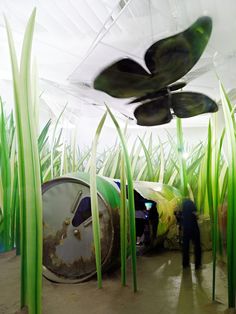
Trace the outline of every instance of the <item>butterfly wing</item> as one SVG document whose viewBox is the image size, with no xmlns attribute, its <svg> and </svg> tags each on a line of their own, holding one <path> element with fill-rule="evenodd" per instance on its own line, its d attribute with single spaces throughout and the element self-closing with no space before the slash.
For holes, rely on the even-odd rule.
<svg viewBox="0 0 236 314">
<path fill-rule="evenodd" d="M 178 92 L 180 93 L 175 93 L 171 94 L 171 106 L 176 116 L 180 118 L 186 118 L 195 116 L 200 114 L 214 112 L 218 111 L 218 107 L 217 105 L 212 99 L 205 95 L 200 93 L 190 92 Z"/>
<path fill-rule="evenodd" d="M 182 77 L 196 64 L 203 52 L 207 44 L 211 34 L 212 25 L 212 21 L 210 17 L 201 17 L 185 31 L 157 42 L 148 49 L 145 55 L 145 62 L 151 74 L 146 71 L 143 67 L 133 60 L 128 58 L 117 61 L 103 70 L 95 79 L 94 84 L 94 88 L 105 92 L 114 97 L 121 98 L 138 97 L 142 97 L 147 94 L 159 91 Z"/>
<path fill-rule="evenodd" d="M 95 78 L 94 83 L 94 88 L 105 92 L 114 97 L 120 98 L 137 97 L 142 96 L 150 91 L 150 80 L 151 75 L 141 66 L 136 62 L 128 58 L 126 58 L 114 63 L 105 69 Z"/>
<path fill-rule="evenodd" d="M 152 126 L 159 125 L 167 123 L 171 121 L 172 117 L 168 104 L 169 100 L 168 99 L 168 95 L 166 96 L 162 96 L 154 100 L 145 103 L 137 107 L 134 112 L 134 115 L 137 120 L 137 124 L 143 126 Z"/>
<path fill-rule="evenodd" d="M 153 44 L 147 51 L 145 55 L 145 62 L 148 68 L 153 75 L 153 80 L 155 80 L 157 89 L 158 90 L 176 81 L 182 77 L 193 68 L 201 56 L 209 40 L 212 29 L 212 21 L 210 17 L 205 16 L 201 17 L 186 30 L 178 34 L 161 40 Z"/>
<path fill-rule="evenodd" d="M 161 96 L 157 99 L 146 102 L 135 109 L 134 115 L 137 120 L 137 125 L 147 126 L 151 126 L 164 124 L 170 122 L 172 118 L 170 107 L 172 108 L 176 116 L 180 118 L 187 118 L 195 116 L 200 114 L 214 112 L 218 111 L 218 106 L 212 99 L 205 95 L 200 93 L 190 92 L 180 92 L 178 93 L 173 93 L 169 95 Z"/>
</svg>

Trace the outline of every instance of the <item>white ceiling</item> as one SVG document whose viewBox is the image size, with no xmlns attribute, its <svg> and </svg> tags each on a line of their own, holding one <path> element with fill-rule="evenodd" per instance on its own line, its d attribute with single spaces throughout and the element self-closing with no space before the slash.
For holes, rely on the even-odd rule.
<svg viewBox="0 0 236 314">
<path fill-rule="evenodd" d="M 66 117 L 74 125 L 79 117 L 99 118 L 104 110 L 104 101 L 114 109 L 132 117 L 133 107 L 125 106 L 126 100 L 118 100 L 98 91 L 92 89 L 93 79 L 102 69 L 114 61 L 127 56 L 132 58 L 144 66 L 143 56 L 147 48 L 155 41 L 182 31 L 188 27 L 201 15 L 210 15 L 213 20 L 213 32 L 209 43 L 202 57 L 197 64 L 184 79 L 189 82 L 185 90 L 200 91 L 217 100 L 219 99 L 218 85 L 216 73 L 221 79 L 229 91 L 236 87 L 236 23 L 235 19 L 236 5 L 236 0 L 120 0 L 17 0 L 0 0 L 0 92 L 8 103 L 12 103 L 9 80 L 11 79 L 10 65 L 5 28 L 3 18 L 4 12 L 12 27 L 15 41 L 19 52 L 26 23 L 33 7 L 37 7 L 37 12 L 33 54 L 36 56 L 39 70 L 42 107 L 48 107 L 48 114 L 52 117 L 57 117 L 67 102 Z M 208 122 L 205 115 L 185 120 L 183 125 L 198 126 L 204 126 Z M 125 119 L 123 115 L 117 113 L 118 117 Z"/>
</svg>

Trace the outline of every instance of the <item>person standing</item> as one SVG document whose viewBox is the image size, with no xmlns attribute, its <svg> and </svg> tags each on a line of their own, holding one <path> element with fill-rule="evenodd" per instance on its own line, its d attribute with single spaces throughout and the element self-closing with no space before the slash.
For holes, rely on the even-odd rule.
<svg viewBox="0 0 236 314">
<path fill-rule="evenodd" d="M 153 201 L 151 201 L 151 206 L 149 210 L 149 219 L 151 226 L 150 235 L 151 235 L 150 239 L 153 246 L 156 244 L 157 237 L 157 233 L 159 221 L 159 214 L 157 208 L 157 203 Z"/>
<path fill-rule="evenodd" d="M 195 204 L 190 199 L 186 199 L 183 201 L 182 208 L 182 224 L 183 234 L 182 257 L 182 262 L 183 268 L 186 268 L 190 266 L 189 249 L 190 244 L 190 240 L 192 241 L 194 245 L 195 267 L 196 270 L 200 268 L 201 266 L 201 260 L 202 256 L 200 238 L 200 234 L 199 227 L 197 221 L 197 213 Z"/>
</svg>

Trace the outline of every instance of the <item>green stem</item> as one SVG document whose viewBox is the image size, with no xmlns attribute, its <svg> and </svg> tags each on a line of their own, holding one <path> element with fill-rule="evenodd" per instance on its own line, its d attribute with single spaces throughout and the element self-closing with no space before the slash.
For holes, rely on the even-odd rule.
<svg viewBox="0 0 236 314">
<path fill-rule="evenodd" d="M 183 156 L 184 148 L 183 136 L 182 123 L 180 118 L 178 118 L 176 119 L 177 123 L 177 143 L 179 162 L 180 170 L 180 174 L 181 188 L 183 196 L 186 197 L 188 194 L 187 181 L 187 177 L 186 162 Z"/>
<path fill-rule="evenodd" d="M 127 249 L 127 222 L 126 201 L 126 178 L 125 173 L 124 158 L 122 154 L 121 158 L 121 162 L 120 166 L 121 170 L 121 182 L 120 180 L 121 186 L 121 192 L 120 196 L 121 200 L 120 217 L 120 231 L 121 251 L 121 278 L 122 286 L 126 286 L 126 269 Z"/>
<path fill-rule="evenodd" d="M 116 120 L 114 116 L 108 107 L 106 106 L 110 116 L 112 119 L 118 133 L 121 143 L 123 149 L 125 162 L 127 179 L 128 187 L 128 201 L 129 215 L 130 231 L 131 253 L 132 266 L 133 282 L 133 289 L 135 293 L 137 290 L 137 276 L 136 255 L 136 236 L 135 215 L 134 196 L 133 183 L 132 174 L 130 160 L 123 133 L 122 132 L 117 121 Z"/>
<path fill-rule="evenodd" d="M 95 251 L 96 267 L 97 272 L 98 288 L 102 288 L 102 281 L 101 258 L 101 253 L 100 232 L 99 213 L 98 202 L 97 191 L 96 168 L 96 156 L 98 140 L 103 126 L 106 118 L 106 113 L 105 113 L 102 118 L 100 122 L 96 131 L 92 146 L 91 160 L 90 169 L 90 187 L 91 201 L 92 215 L 93 235 Z"/>
</svg>

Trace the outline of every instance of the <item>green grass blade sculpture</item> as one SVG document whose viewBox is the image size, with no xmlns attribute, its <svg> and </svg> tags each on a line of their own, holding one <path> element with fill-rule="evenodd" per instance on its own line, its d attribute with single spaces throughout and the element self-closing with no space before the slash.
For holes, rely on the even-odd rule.
<svg viewBox="0 0 236 314">
<path fill-rule="evenodd" d="M 131 253 L 132 265 L 133 283 L 133 287 L 135 293 L 137 290 L 137 283 L 136 250 L 136 237 L 135 216 L 134 195 L 133 188 L 133 184 L 131 166 L 127 148 L 126 145 L 124 136 L 121 130 L 119 125 L 114 116 L 108 107 L 106 106 L 109 114 L 112 119 L 118 133 L 121 143 L 123 150 L 125 162 L 126 172 L 128 187 L 128 199 L 129 217 L 130 231 Z"/>
<path fill-rule="evenodd" d="M 233 108 L 229 100 L 222 84 L 220 84 L 221 101 L 222 103 L 225 120 L 225 125 L 228 148 L 228 200 L 227 223 L 227 257 L 228 279 L 228 306 L 235 308 L 236 288 L 236 242 L 236 227 L 235 229 L 236 221 L 236 202 L 235 198 L 236 182 L 236 143 L 235 138 L 236 124 L 234 116 L 232 113 Z"/>
<path fill-rule="evenodd" d="M 11 199 L 11 168 L 9 152 L 9 147 L 7 139 L 7 131 L 5 115 L 4 116 L 2 100 L 0 98 L 0 170 L 2 189 L 2 196 L 3 222 L 3 243 L 4 251 L 7 251 L 13 248 L 12 241 L 14 241 L 14 237 L 12 238 L 12 221 L 15 218 L 12 216 Z"/>
<path fill-rule="evenodd" d="M 35 128 L 36 124 L 33 113 L 34 107 L 32 102 L 31 87 L 31 51 L 36 11 L 34 10 L 29 20 L 25 33 L 22 49 L 20 69 L 18 67 L 15 48 L 9 24 L 6 19 L 6 24 L 11 61 L 12 69 L 14 91 L 15 105 L 14 107 L 15 113 L 17 140 L 18 154 L 18 164 L 20 205 L 21 239 L 21 307 L 27 307 L 30 314 L 41 314 L 42 269 L 42 209 L 41 190 L 40 169 L 37 138 Z"/>
<path fill-rule="evenodd" d="M 121 200 L 120 213 L 120 236 L 121 256 L 121 280 L 122 286 L 126 286 L 126 270 L 127 250 L 127 237 L 128 233 L 127 224 L 127 213 L 126 192 L 126 180 L 125 167 L 124 158 L 123 154 L 122 154 L 120 162 L 121 175 L 120 184 L 121 191 L 120 196 Z"/>
<path fill-rule="evenodd" d="M 56 141 L 56 134 L 58 125 L 63 114 L 64 113 L 67 106 L 67 104 L 66 104 L 58 117 L 53 130 L 51 146 L 51 179 L 53 179 L 55 175 L 54 170 L 54 165 L 55 165 L 54 161 L 55 155 L 55 151 L 58 145 L 58 141 Z"/>
<path fill-rule="evenodd" d="M 101 288 L 102 286 L 102 282 L 101 259 L 101 254 L 100 231 L 99 214 L 98 203 L 97 193 L 96 170 L 96 156 L 98 140 L 106 118 L 107 113 L 105 113 L 102 118 L 97 128 L 94 139 L 93 140 L 91 157 L 90 172 L 90 185 L 91 201 L 92 217 L 93 233 L 95 252 L 96 265 L 97 273 L 98 287 Z"/>
<path fill-rule="evenodd" d="M 147 180 L 150 181 L 154 181 L 154 172 L 152 164 L 151 157 L 148 150 L 145 145 L 142 139 L 139 136 L 139 139 L 140 141 L 145 155 L 147 167 Z"/>
<path fill-rule="evenodd" d="M 181 186 L 181 191 L 184 197 L 185 197 L 188 195 L 188 191 L 187 184 L 188 184 L 187 179 L 186 162 L 184 156 L 183 157 L 184 147 L 183 134 L 182 127 L 182 123 L 180 118 L 177 118 L 177 144 L 179 163 L 180 178 Z"/>
</svg>

